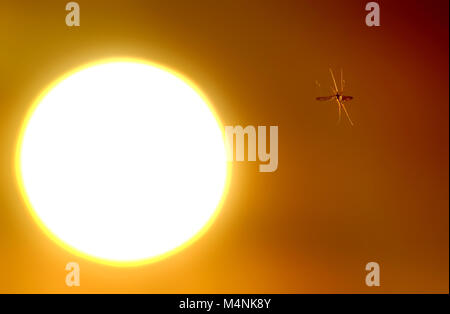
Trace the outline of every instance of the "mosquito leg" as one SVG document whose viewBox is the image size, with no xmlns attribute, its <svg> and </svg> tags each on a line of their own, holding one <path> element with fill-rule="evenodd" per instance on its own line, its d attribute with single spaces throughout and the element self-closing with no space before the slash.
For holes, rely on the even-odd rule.
<svg viewBox="0 0 450 314">
<path fill-rule="evenodd" d="M 344 111 L 349 121 L 352 126 L 354 125 L 349 115 L 343 102 L 341 104 Z"/>
<path fill-rule="evenodd" d="M 337 102 L 338 106 L 338 120 L 337 124 L 340 124 L 341 120 L 341 104 L 338 100 Z"/>
<path fill-rule="evenodd" d="M 345 84 L 345 82 L 343 76 L 343 70 L 341 67 L 341 92 L 343 95 Z"/>
<path fill-rule="evenodd" d="M 329 68 L 329 70 L 331 74 L 333 82 L 335 87 L 336 93 L 337 93 L 339 89 L 338 89 L 335 78 L 334 79 L 334 75 L 331 68 Z"/>
</svg>

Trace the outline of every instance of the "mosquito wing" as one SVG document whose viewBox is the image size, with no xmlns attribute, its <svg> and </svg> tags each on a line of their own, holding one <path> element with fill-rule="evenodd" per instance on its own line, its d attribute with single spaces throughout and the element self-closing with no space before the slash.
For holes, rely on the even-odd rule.
<svg viewBox="0 0 450 314">
<path fill-rule="evenodd" d="M 336 96 L 327 96 L 325 97 L 316 97 L 316 100 L 321 101 L 327 101 L 331 100 Z"/>
<path fill-rule="evenodd" d="M 352 100 L 354 98 L 351 96 L 342 96 L 342 100 L 343 102 Z"/>
</svg>

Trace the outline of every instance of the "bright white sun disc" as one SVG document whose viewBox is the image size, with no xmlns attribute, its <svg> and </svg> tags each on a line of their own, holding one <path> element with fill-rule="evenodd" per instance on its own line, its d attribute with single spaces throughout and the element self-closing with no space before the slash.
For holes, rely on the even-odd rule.
<svg viewBox="0 0 450 314">
<path fill-rule="evenodd" d="M 68 248 L 83 255 L 108 262 L 129 263 L 160 257 L 190 242 L 207 228 L 217 213 L 225 188 L 227 177 L 227 164 L 222 129 L 206 100 L 192 84 L 161 67 L 137 61 L 115 61 L 93 65 L 66 76 L 46 92 L 36 103 L 25 123 L 19 143 L 18 160 L 19 183 L 33 215 L 47 233 Z"/>
</svg>

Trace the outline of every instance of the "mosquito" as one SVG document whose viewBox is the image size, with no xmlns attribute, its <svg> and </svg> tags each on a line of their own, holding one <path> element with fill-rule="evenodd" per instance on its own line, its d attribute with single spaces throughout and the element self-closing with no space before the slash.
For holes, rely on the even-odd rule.
<svg viewBox="0 0 450 314">
<path fill-rule="evenodd" d="M 335 87 L 331 87 L 332 96 L 321 97 L 317 97 L 316 100 L 321 101 L 336 101 L 338 105 L 338 115 L 339 113 L 338 123 L 340 123 L 341 119 L 341 111 L 343 110 L 345 113 L 349 121 L 352 126 L 354 125 L 348 113 L 344 103 L 353 99 L 353 97 L 351 96 L 347 96 L 343 95 L 344 88 L 345 86 L 345 82 L 343 76 L 343 71 L 341 68 L 341 88 L 339 91 L 333 72 L 331 68 L 329 70 Z"/>
</svg>

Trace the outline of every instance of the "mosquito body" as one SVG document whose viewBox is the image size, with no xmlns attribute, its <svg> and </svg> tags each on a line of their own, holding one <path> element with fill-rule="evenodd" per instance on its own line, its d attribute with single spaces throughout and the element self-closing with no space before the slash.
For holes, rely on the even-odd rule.
<svg viewBox="0 0 450 314">
<path fill-rule="evenodd" d="M 321 101 L 336 101 L 338 106 L 338 115 L 339 113 L 338 124 L 341 120 L 341 113 L 342 109 L 346 114 L 347 118 L 352 126 L 354 125 L 349 115 L 345 106 L 345 102 L 352 100 L 354 98 L 351 96 L 347 96 L 343 94 L 344 89 L 345 85 L 345 82 L 343 78 L 343 72 L 341 68 L 341 89 L 339 90 L 332 70 L 330 68 L 330 73 L 335 87 L 331 87 L 331 89 L 332 95 L 323 97 L 317 97 L 316 100 Z"/>
</svg>

